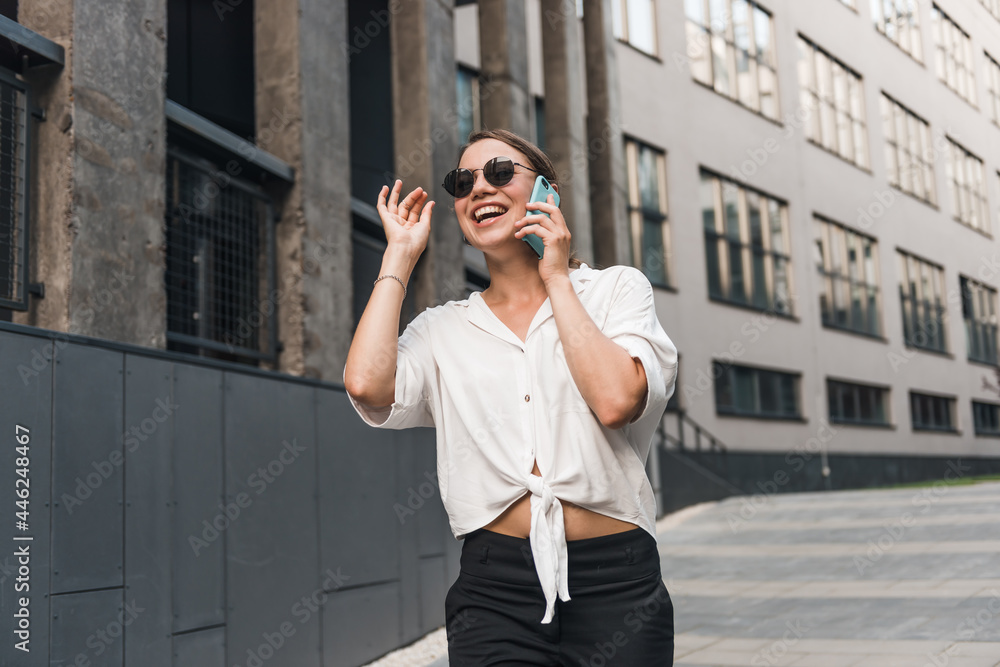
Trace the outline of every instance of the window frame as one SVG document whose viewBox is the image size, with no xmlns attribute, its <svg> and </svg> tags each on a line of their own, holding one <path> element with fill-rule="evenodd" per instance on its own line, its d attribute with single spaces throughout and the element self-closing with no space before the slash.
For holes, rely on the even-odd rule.
<svg viewBox="0 0 1000 667">
<path fill-rule="evenodd" d="M 880 93 L 880 111 L 885 142 L 885 156 L 888 179 L 891 186 L 937 209 L 938 205 L 933 141 L 930 125 L 927 121 L 884 91 Z M 920 165 L 920 176 L 922 180 L 921 195 L 914 186 L 914 165 Z M 900 118 L 907 135 L 905 145 L 901 144 L 899 134 Z M 919 130 L 919 150 L 914 151 L 914 123 Z M 910 161 L 905 170 L 902 164 L 902 158 L 905 154 Z"/>
<path fill-rule="evenodd" d="M 959 434 L 956 417 L 956 398 L 952 396 L 930 393 L 911 389 L 908 394 L 909 400 L 911 423 L 911 430 L 919 432 L 927 432 Z M 921 420 L 918 424 L 915 399 L 929 399 L 933 401 L 944 401 L 948 422 L 948 426 L 926 424 Z M 930 412 L 934 412 L 933 406 Z"/>
<path fill-rule="evenodd" d="M 939 81 L 976 109 L 978 109 L 974 55 L 971 37 L 945 12 L 935 3 L 931 4 L 931 20 L 935 46 L 935 73 Z M 960 47 L 963 56 L 960 60 L 952 49 L 957 43 Z M 958 76 L 962 73 L 966 74 L 964 80 Z M 945 32 L 950 32 L 946 39 Z"/>
<path fill-rule="evenodd" d="M 0 66 L 0 84 L 14 89 L 22 98 L 23 103 L 17 109 L 19 132 L 13 157 L 15 161 L 20 158 L 21 164 L 18 168 L 21 189 L 11 196 L 15 205 L 12 209 L 12 231 L 15 237 L 10 246 L 12 264 L 11 279 L 11 298 L 0 297 L 0 308 L 23 312 L 29 310 L 29 294 L 41 296 L 44 292 L 42 286 L 30 284 L 30 270 L 31 247 L 30 240 L 32 232 L 30 202 L 34 143 L 33 122 L 41 113 L 35 110 L 33 89 L 29 83 L 18 78 L 13 71 Z M 17 155 L 19 147 L 21 155 Z"/>
<path fill-rule="evenodd" d="M 1000 346 L 998 342 L 997 307 L 997 290 L 979 281 L 960 274 L 959 279 L 963 322 L 965 326 L 967 355 L 969 361 L 995 367 L 1000 367 L 998 360 L 998 350 Z M 983 330 L 982 337 L 986 356 L 975 355 L 977 348 L 972 342 L 979 337 L 977 332 Z M 992 348 L 986 338 L 990 336 L 989 328 L 992 328 Z M 988 355 L 992 351 L 992 360 Z M 983 312 L 984 308 L 990 312 Z"/>
<path fill-rule="evenodd" d="M 984 161 L 946 134 L 948 145 L 946 160 L 946 177 L 952 208 L 952 219 L 961 224 L 992 239 L 991 223 L 986 182 L 986 170 Z M 983 222 L 981 226 L 975 225 L 971 219 L 963 218 L 963 210 L 968 209 L 970 218 L 974 212 L 972 206 L 978 202 L 979 219 Z M 964 181 L 960 183 L 956 176 L 963 174 Z M 978 189 L 972 189 L 978 179 Z M 978 170 L 978 174 L 970 173 Z"/>
<path fill-rule="evenodd" d="M 750 418 L 779 421 L 806 421 L 803 414 L 801 396 L 802 386 L 802 373 L 797 371 L 788 371 L 743 364 L 736 364 L 713 358 L 712 365 L 713 384 L 716 415 L 722 417 L 731 417 Z M 761 382 L 762 374 L 774 377 L 779 384 L 778 392 L 784 391 L 779 382 L 785 379 L 792 381 L 795 414 L 775 413 L 766 413 L 761 410 Z M 753 398 L 756 410 L 748 411 L 733 407 L 721 407 L 720 400 L 723 390 L 720 380 L 725 376 L 729 385 L 731 397 L 734 405 L 736 401 L 736 383 L 734 374 L 737 369 L 751 372 L 753 380 Z"/>
<path fill-rule="evenodd" d="M 613 30 L 620 27 L 620 34 L 614 34 L 615 38 L 642 53 L 659 61 L 660 51 L 657 27 L 657 9 L 655 0 L 648 0 L 650 8 L 650 23 L 652 31 L 652 52 L 629 39 L 630 28 L 628 4 L 628 0 L 613 0 L 611 9 Z M 617 13 L 617 21 L 614 20 Z"/>
<path fill-rule="evenodd" d="M 821 264 L 818 268 L 823 281 L 820 306 L 821 324 L 825 328 L 859 334 L 884 341 L 885 330 L 883 314 L 883 298 L 880 280 L 881 275 L 878 243 L 877 239 L 819 214 L 814 214 L 814 219 L 820 224 Z M 835 317 L 838 305 L 837 296 L 844 288 L 837 289 L 837 280 L 847 284 L 848 302 L 844 310 L 853 314 L 853 295 L 856 286 L 860 286 L 866 296 L 864 308 L 866 321 L 872 317 L 869 312 L 870 292 L 874 288 L 875 332 L 854 326 L 837 324 Z M 851 274 L 848 250 L 853 248 L 861 252 L 855 264 L 863 275 L 861 280 L 856 280 Z M 864 240 L 868 242 L 872 263 L 872 276 L 868 276 L 863 254 Z M 835 248 L 839 249 L 840 272 L 834 271 L 833 253 Z M 843 235 L 843 243 L 835 245 L 831 236 L 834 230 Z M 824 297 L 832 309 L 833 319 L 828 318 L 828 309 L 823 308 L 822 301 Z M 868 282 L 873 277 L 874 283 Z"/>
<path fill-rule="evenodd" d="M 828 420 L 832 423 L 856 426 L 884 428 L 893 426 L 891 406 L 891 386 L 877 385 L 827 376 L 826 381 Z M 840 416 L 836 416 L 830 409 L 833 397 L 830 389 L 837 389 L 843 391 L 848 389 L 863 390 L 870 390 L 878 396 L 881 403 L 881 410 L 884 416 L 884 421 L 857 419 L 850 419 Z M 860 393 L 855 394 L 857 413 L 860 414 Z M 838 397 L 843 398 L 842 392 Z"/>
<path fill-rule="evenodd" d="M 982 437 L 1000 437 L 1000 404 L 982 400 L 973 399 L 970 401 L 973 416 L 972 419 L 974 435 Z M 993 408 L 997 414 L 996 421 L 998 424 L 997 430 L 985 430 L 981 429 L 982 421 L 976 407 L 984 407 Z"/>
<path fill-rule="evenodd" d="M 888 0 L 892 5 L 894 15 L 891 20 L 887 20 L 884 13 L 886 3 L 882 0 L 870 0 L 872 19 L 875 29 L 915 61 L 923 65 L 924 61 L 923 57 L 922 24 L 920 17 L 920 3 L 916 0 Z M 907 35 L 909 36 L 910 48 L 903 47 L 902 41 L 901 20 L 904 15 L 900 11 L 899 3 L 912 5 L 912 13 L 908 16 L 914 16 L 915 20 L 910 21 L 907 26 Z M 886 29 L 886 25 L 893 25 L 895 36 L 890 35 Z"/>
<path fill-rule="evenodd" d="M 701 166 L 700 171 L 700 188 L 708 177 L 712 184 L 714 228 L 711 232 L 702 224 L 707 254 L 710 243 L 715 243 L 718 261 L 720 294 L 712 294 L 713 276 L 708 275 L 709 299 L 716 302 L 743 307 L 793 319 L 797 311 L 791 251 L 790 224 L 787 202 L 755 188 L 745 186 Z M 732 297 L 732 273 L 730 269 L 730 245 L 734 242 L 726 228 L 724 185 L 737 188 L 737 208 L 742 282 L 746 301 Z M 754 303 L 755 287 L 753 272 L 753 260 L 756 248 L 751 237 L 748 197 L 749 192 L 761 199 L 760 214 L 761 241 L 760 248 L 765 257 L 764 276 L 768 305 L 762 308 Z M 780 301 L 775 280 L 775 257 L 784 259 L 787 295 L 787 308 L 781 311 L 775 307 Z M 777 204 L 781 239 L 784 249 L 777 252 L 773 247 L 775 230 L 771 223 L 771 202 Z M 711 272 L 711 264 L 706 259 L 706 270 Z M 701 206 L 703 222 L 705 209 L 703 200 Z"/>
<path fill-rule="evenodd" d="M 797 57 L 797 71 L 800 89 L 800 108 L 805 111 L 804 129 L 807 141 L 870 174 L 871 170 L 871 143 L 868 131 L 866 99 L 863 76 L 801 33 L 796 36 Z M 842 74 L 846 89 L 843 94 L 838 94 L 838 68 Z M 849 142 L 851 150 L 850 156 L 841 144 Z M 850 129 L 845 135 L 844 116 Z M 838 107 L 838 98 L 844 103 Z M 863 146 L 859 148 L 858 143 L 863 141 Z"/>
<path fill-rule="evenodd" d="M 652 145 L 630 136 L 625 135 L 625 146 L 626 168 L 628 189 L 627 213 L 630 236 L 629 241 L 632 260 L 632 265 L 641 270 L 654 286 L 670 289 L 674 289 L 672 258 L 673 258 L 667 182 L 666 152 Z M 658 210 L 644 209 L 641 195 L 639 177 L 640 153 L 644 150 L 652 152 L 655 158 L 657 172 Z M 645 259 L 646 247 L 645 222 L 654 218 L 658 219 L 663 250 L 662 262 L 664 283 L 655 273 L 651 277 L 652 270 L 647 271 Z"/>
<path fill-rule="evenodd" d="M 947 301 L 945 288 L 944 269 L 940 265 L 930 262 L 897 247 L 897 262 L 899 270 L 899 285 L 901 301 L 901 314 L 903 318 L 903 339 L 905 347 L 949 355 L 949 342 L 947 332 Z M 937 287 L 934 297 L 935 309 L 933 320 L 938 329 L 941 342 L 940 347 L 929 344 L 920 344 L 915 337 L 922 332 L 926 336 L 925 327 L 914 333 L 909 332 L 910 327 L 918 328 L 913 311 L 915 302 L 923 316 L 922 321 L 931 322 L 925 311 L 931 306 L 931 300 L 923 293 L 928 283 Z M 917 268 L 915 280 L 911 280 L 911 265 Z M 910 285 L 916 289 L 916 295 L 911 294 Z"/>
</svg>

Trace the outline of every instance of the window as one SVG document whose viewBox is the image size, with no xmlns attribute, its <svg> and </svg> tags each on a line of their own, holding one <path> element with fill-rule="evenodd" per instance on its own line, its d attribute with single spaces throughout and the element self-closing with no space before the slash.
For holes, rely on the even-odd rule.
<svg viewBox="0 0 1000 667">
<path fill-rule="evenodd" d="M 614 36 L 651 55 L 657 55 L 655 24 L 655 12 L 653 0 L 613 0 L 612 23 Z"/>
<path fill-rule="evenodd" d="M 889 425 L 887 405 L 889 391 L 885 388 L 827 379 L 827 386 L 829 417 L 831 422 L 864 425 Z"/>
<path fill-rule="evenodd" d="M 791 276 L 789 230 L 786 204 L 761 192 L 739 186 L 728 180 L 703 170 L 701 174 L 700 194 L 705 237 L 706 257 L 710 298 L 788 315 L 792 314 L 793 289 Z"/>
<path fill-rule="evenodd" d="M 995 124 L 1000 125 L 1000 64 L 987 53 L 984 53 L 986 64 L 986 80 L 987 96 L 986 105 L 991 119 Z"/>
<path fill-rule="evenodd" d="M 671 256 L 670 237 L 667 214 L 666 170 L 664 153 L 634 140 L 626 139 L 626 153 L 629 200 L 628 210 L 633 264 L 642 270 L 653 285 L 667 286 L 671 284 L 668 260 Z"/>
<path fill-rule="evenodd" d="M 971 104 L 977 104 L 974 75 L 972 45 L 968 34 L 963 31 L 935 4 L 931 12 L 936 51 L 936 74 L 942 82 Z"/>
<path fill-rule="evenodd" d="M 823 290 L 820 296 L 822 322 L 824 326 L 843 329 L 874 336 L 882 336 L 877 242 L 872 238 L 833 222 L 818 218 L 821 236 L 818 241 L 820 260 L 818 268 L 823 280 Z"/>
<path fill-rule="evenodd" d="M 909 254 L 899 251 L 898 255 L 900 267 L 900 289 L 903 317 L 904 343 L 908 346 L 932 351 L 947 352 L 947 344 L 945 330 L 945 300 L 943 268 Z"/>
<path fill-rule="evenodd" d="M 987 210 L 986 189 L 983 162 L 960 145 L 948 138 L 949 147 L 946 166 L 947 182 L 954 213 L 954 219 L 979 231 L 988 235 L 990 228 Z"/>
<path fill-rule="evenodd" d="M 916 430 L 948 431 L 953 432 L 957 430 L 954 424 L 953 413 L 955 400 L 947 397 L 924 394 L 910 391 L 912 428 Z"/>
<path fill-rule="evenodd" d="M 980 3 L 989 11 L 992 16 L 998 20 L 1000 20 L 1000 0 L 980 0 Z"/>
<path fill-rule="evenodd" d="M 0 68 L 0 308 L 28 310 L 28 251 L 29 228 L 28 223 L 28 161 L 30 133 L 28 111 L 29 87 L 7 70 Z"/>
<path fill-rule="evenodd" d="M 932 205 L 936 205 L 936 193 L 934 171 L 934 152 L 928 123 L 884 93 L 880 100 L 883 129 L 886 140 L 886 162 L 889 181 L 891 185 Z"/>
<path fill-rule="evenodd" d="M 812 142 L 867 170 L 869 165 L 862 79 L 858 74 L 800 35 L 798 41 L 798 72 L 801 89 L 801 104 L 806 113 L 805 122 L 806 137 Z"/>
<path fill-rule="evenodd" d="M 535 95 L 533 108 L 534 118 L 533 128 L 534 132 L 534 142 L 540 149 L 545 150 L 545 125 L 544 98 Z"/>
<path fill-rule="evenodd" d="M 978 401 L 972 401 L 974 429 L 976 435 L 981 435 L 1000 436 L 1000 405 L 996 404 Z"/>
<path fill-rule="evenodd" d="M 459 143 L 464 144 L 472 133 L 482 129 L 480 101 L 480 90 L 478 73 L 471 69 L 460 65 L 457 74 L 457 102 L 459 137 Z"/>
<path fill-rule="evenodd" d="M 961 275 L 960 287 L 968 353 L 968 359 L 992 365 L 997 365 L 997 294 L 996 290 Z"/>
<path fill-rule="evenodd" d="M 798 374 L 766 370 L 744 366 L 724 364 L 715 360 L 712 374 L 716 378 L 715 387 L 716 409 L 719 414 L 762 417 L 780 419 L 797 419 L 801 418 L 798 400 Z"/>
<path fill-rule="evenodd" d="M 918 62 L 923 62 L 922 39 L 919 21 L 919 12 L 917 0 L 873 0 L 871 4 L 872 18 L 876 29 Z"/>
<path fill-rule="evenodd" d="M 687 20 L 687 49 L 693 77 L 723 95 L 771 119 L 778 119 L 779 111 L 776 56 L 771 15 L 751 0 L 685 0 Z"/>
</svg>

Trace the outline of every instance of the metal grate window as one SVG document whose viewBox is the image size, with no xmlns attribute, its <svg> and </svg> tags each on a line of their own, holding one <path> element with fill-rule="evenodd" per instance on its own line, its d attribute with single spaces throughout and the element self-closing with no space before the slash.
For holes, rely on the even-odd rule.
<svg viewBox="0 0 1000 667">
<path fill-rule="evenodd" d="M 29 91 L 26 85 L 4 70 L 0 70 L 0 307 L 27 310 L 28 273 L 27 268 L 28 250 L 27 207 L 28 99 Z"/>
<path fill-rule="evenodd" d="M 276 356 L 276 316 L 282 294 L 275 290 L 273 213 L 271 200 L 259 187 L 239 179 L 211 161 L 171 146 L 168 150 L 167 173 L 166 255 L 167 335 L 170 349 L 238 360 L 274 360 Z"/>
</svg>

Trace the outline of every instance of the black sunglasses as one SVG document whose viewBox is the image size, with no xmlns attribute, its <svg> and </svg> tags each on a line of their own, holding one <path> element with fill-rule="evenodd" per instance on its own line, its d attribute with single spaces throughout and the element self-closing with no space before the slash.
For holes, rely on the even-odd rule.
<svg viewBox="0 0 1000 667">
<path fill-rule="evenodd" d="M 489 160 L 482 169 L 487 182 L 494 186 L 499 187 L 506 185 L 511 181 L 515 172 L 514 167 L 519 166 L 537 173 L 536 169 L 514 162 L 511 158 L 499 156 Z M 444 177 L 443 188 L 456 199 L 466 197 L 472 192 L 475 181 L 475 172 L 481 169 L 470 170 L 463 168 L 458 168 L 450 172 Z"/>
</svg>

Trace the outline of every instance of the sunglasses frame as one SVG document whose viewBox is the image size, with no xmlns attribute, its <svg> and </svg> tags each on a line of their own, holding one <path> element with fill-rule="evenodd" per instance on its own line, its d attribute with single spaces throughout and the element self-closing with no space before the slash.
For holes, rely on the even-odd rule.
<svg viewBox="0 0 1000 667">
<path fill-rule="evenodd" d="M 511 162 L 513 166 L 520 166 L 536 173 L 541 173 L 535 169 L 528 166 L 515 162 L 513 159 L 506 156 L 498 156 L 487 161 L 483 168 L 471 170 L 463 168 L 457 168 L 447 173 L 442 184 L 442 185 L 447 192 L 457 200 L 466 197 L 471 193 L 475 186 L 475 172 L 483 170 L 486 181 L 495 187 L 502 187 L 510 183 L 513 178 L 514 173 L 511 174 L 511 178 L 503 182 L 495 182 L 491 176 L 492 171 L 495 170 L 499 160 L 507 160 Z M 447 186 L 450 176 L 456 184 L 458 179 L 463 172 L 467 172 L 471 174 L 472 180 L 472 184 L 464 194 L 458 195 L 450 190 L 452 189 Z"/>
</svg>

